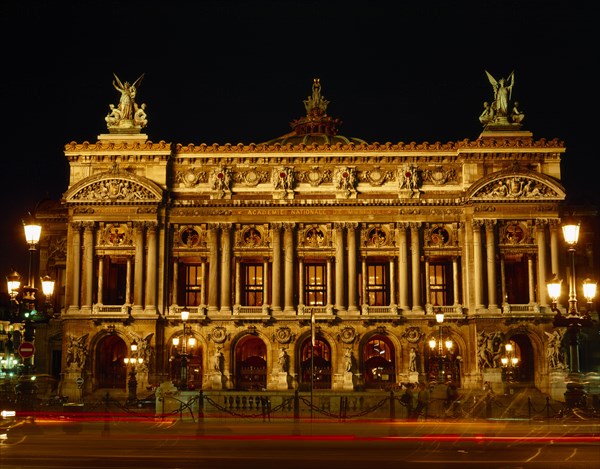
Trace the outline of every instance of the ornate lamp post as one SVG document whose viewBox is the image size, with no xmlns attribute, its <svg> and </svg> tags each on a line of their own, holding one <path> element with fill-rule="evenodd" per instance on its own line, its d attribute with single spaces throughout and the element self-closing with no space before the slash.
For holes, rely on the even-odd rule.
<svg viewBox="0 0 600 469">
<path fill-rule="evenodd" d="M 23 322 L 23 339 L 18 346 L 18 351 L 23 360 L 22 374 L 25 378 L 17 385 L 23 408 L 29 408 L 34 406 L 37 387 L 34 381 L 35 377 L 30 377 L 34 361 L 35 348 L 34 344 L 35 332 L 35 322 L 38 318 L 36 307 L 38 290 L 35 284 L 34 257 L 41 235 L 41 225 L 32 220 L 27 223 L 24 222 L 24 228 L 25 238 L 29 246 L 29 263 L 28 282 L 26 286 L 21 286 L 21 276 L 15 271 L 7 277 L 7 287 L 11 299 L 11 303 L 15 308 L 14 322 Z M 53 294 L 54 282 L 47 276 L 42 279 L 43 292 L 47 300 Z M 46 305 L 42 305 L 44 311 Z"/>
<path fill-rule="evenodd" d="M 186 323 L 189 317 L 190 311 L 185 307 L 181 312 L 181 318 L 183 325 L 183 332 L 181 344 L 181 350 L 179 350 L 180 341 L 178 337 L 173 338 L 173 345 L 176 349 L 179 357 L 181 366 L 180 371 L 180 380 L 178 388 L 181 390 L 188 390 L 188 362 L 189 358 L 188 349 L 188 345 L 192 348 L 195 344 L 195 338 L 190 337 L 189 342 L 186 338 Z"/>
<path fill-rule="evenodd" d="M 566 224 L 562 227 L 564 239 L 567 245 L 571 260 L 571 265 L 569 281 L 569 296 L 567 312 L 565 316 L 556 305 L 561 292 L 561 280 L 556 277 L 547 283 L 548 293 L 552 301 L 552 310 L 555 314 L 553 322 L 554 327 L 566 327 L 569 343 L 569 380 L 565 394 L 565 403 L 568 409 L 580 407 L 586 408 L 584 385 L 578 381 L 580 377 L 579 349 L 580 329 L 592 327 L 594 322 L 591 317 L 589 311 L 579 312 L 577 302 L 575 263 L 575 252 L 579 236 L 580 224 Z M 583 283 L 583 290 L 586 300 L 590 305 L 596 294 L 596 283 L 586 278 Z"/>
<path fill-rule="evenodd" d="M 515 373 L 519 365 L 519 358 L 515 354 L 514 348 L 512 343 L 509 342 L 504 345 L 505 351 L 505 355 L 500 358 L 503 373 L 505 382 L 511 385 L 515 380 Z M 511 395 L 514 391 L 511 386 L 510 391 Z"/>
<path fill-rule="evenodd" d="M 429 341 L 429 345 L 433 356 L 437 359 L 438 369 L 438 381 L 440 384 L 446 382 L 446 365 L 452 362 L 452 357 L 451 355 L 454 345 L 452 341 L 448 336 L 445 340 L 443 337 L 443 332 L 444 312 L 437 311 L 435 315 L 439 331 L 439 336 L 438 341 L 433 336 Z"/>
<path fill-rule="evenodd" d="M 131 357 L 125 357 L 124 362 L 126 366 L 130 365 L 129 377 L 128 384 L 128 389 L 129 393 L 127 403 L 130 404 L 135 404 L 137 401 L 137 376 L 136 365 L 141 365 L 144 360 L 142 357 L 137 356 L 137 351 L 138 349 L 137 342 L 134 341 L 130 346 L 131 352 Z"/>
</svg>

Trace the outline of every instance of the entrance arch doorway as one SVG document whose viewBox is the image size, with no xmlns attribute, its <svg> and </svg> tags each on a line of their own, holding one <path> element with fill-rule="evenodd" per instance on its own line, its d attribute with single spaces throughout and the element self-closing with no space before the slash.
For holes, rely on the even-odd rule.
<svg viewBox="0 0 600 469">
<path fill-rule="evenodd" d="M 126 367 L 124 363 L 124 359 L 127 355 L 127 347 L 123 339 L 116 335 L 108 335 L 100 340 L 96 348 L 95 366 L 96 388 L 125 389 L 126 385 Z"/>
<path fill-rule="evenodd" d="M 525 333 L 518 333 L 510 336 L 510 341 L 515 344 L 515 355 L 519 360 L 517 369 L 515 375 L 516 381 L 522 385 L 527 386 L 534 386 L 534 354 L 532 344 L 530 339 Z"/>
<path fill-rule="evenodd" d="M 369 339 L 366 343 L 363 350 L 363 361 L 364 365 L 363 374 L 366 389 L 385 389 L 396 382 L 395 357 L 395 349 L 390 339 L 385 336 L 380 334 L 376 334 Z"/>
<path fill-rule="evenodd" d="M 265 342 L 258 337 L 251 335 L 246 335 L 239 340 L 236 346 L 235 352 L 236 368 L 236 388 L 240 390 L 265 390 L 267 386 L 267 367 L 266 356 L 267 352 Z"/>
</svg>

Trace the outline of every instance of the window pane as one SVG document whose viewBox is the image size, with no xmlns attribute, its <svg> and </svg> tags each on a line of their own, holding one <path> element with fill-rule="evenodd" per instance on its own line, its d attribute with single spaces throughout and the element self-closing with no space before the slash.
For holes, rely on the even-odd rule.
<svg viewBox="0 0 600 469">
<path fill-rule="evenodd" d="M 367 271 L 366 288 L 368 304 L 372 306 L 386 306 L 389 304 L 388 299 L 388 290 L 387 271 L 388 265 L 383 263 L 379 264 L 373 263 L 367 265 Z"/>
<path fill-rule="evenodd" d="M 326 303 L 326 264 L 305 264 L 305 304 L 311 306 L 324 306 Z"/>
<path fill-rule="evenodd" d="M 245 306 L 262 306 L 263 302 L 263 284 L 264 280 L 263 275 L 263 264 L 243 264 L 244 280 L 244 285 L 243 289 L 244 303 Z"/>
</svg>

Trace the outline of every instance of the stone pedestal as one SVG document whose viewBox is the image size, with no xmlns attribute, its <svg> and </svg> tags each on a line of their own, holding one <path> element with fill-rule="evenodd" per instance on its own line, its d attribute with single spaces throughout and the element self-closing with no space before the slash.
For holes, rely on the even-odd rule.
<svg viewBox="0 0 600 469">
<path fill-rule="evenodd" d="M 267 387 L 271 390 L 286 390 L 290 389 L 290 377 L 287 372 L 274 372 L 271 376 L 271 381 Z"/>
<path fill-rule="evenodd" d="M 216 390 L 221 389 L 223 389 L 223 377 L 221 372 L 216 371 L 214 372 L 213 372 L 209 375 L 210 389 Z"/>
<path fill-rule="evenodd" d="M 62 379 L 61 392 L 62 395 L 67 397 L 69 402 L 81 402 L 83 395 L 83 387 L 85 386 L 85 382 L 83 380 L 82 374 L 80 370 L 74 370 L 68 369 L 64 374 Z"/>
<path fill-rule="evenodd" d="M 409 382 L 414 384 L 419 382 L 419 373 L 415 371 L 411 372 L 409 372 L 408 375 Z"/>
<path fill-rule="evenodd" d="M 342 389 L 345 390 L 353 391 L 354 389 L 354 376 L 352 372 L 344 372 L 343 374 L 343 378 Z"/>
<path fill-rule="evenodd" d="M 502 368 L 488 368 L 483 371 L 483 383 L 487 382 L 491 388 L 494 393 L 499 394 L 504 394 L 504 384 L 502 378 Z"/>
<path fill-rule="evenodd" d="M 551 369 L 549 373 L 549 393 L 551 398 L 556 401 L 563 402 L 566 400 L 564 395 L 567 389 L 567 378 L 569 373 L 568 369 Z"/>
</svg>

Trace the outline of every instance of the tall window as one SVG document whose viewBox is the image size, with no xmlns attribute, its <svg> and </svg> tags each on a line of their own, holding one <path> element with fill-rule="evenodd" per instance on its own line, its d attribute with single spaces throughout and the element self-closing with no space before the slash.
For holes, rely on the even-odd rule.
<svg viewBox="0 0 600 469">
<path fill-rule="evenodd" d="M 102 303 L 109 305 L 124 305 L 127 301 L 126 295 L 127 275 L 127 263 L 126 258 L 113 256 L 104 256 L 104 269 L 103 296 Z"/>
<path fill-rule="evenodd" d="M 451 279 L 452 267 L 450 263 L 431 263 L 429 266 L 429 279 L 430 295 L 429 302 L 434 305 L 448 305 L 453 304 L 452 290 L 448 280 Z"/>
<path fill-rule="evenodd" d="M 264 276 L 264 268 L 262 264 L 251 264 L 247 263 L 243 265 L 244 278 L 243 293 L 243 301 L 245 306 L 263 306 Z"/>
<path fill-rule="evenodd" d="M 389 304 L 388 295 L 388 275 L 387 273 L 388 265 L 383 263 L 371 263 L 367 265 L 366 293 L 367 295 L 367 303 L 372 306 L 385 306 Z"/>
<path fill-rule="evenodd" d="M 305 304 L 309 306 L 324 306 L 326 303 L 326 294 L 327 290 L 326 277 L 326 264 L 313 264 L 307 263 L 305 266 Z"/>
<path fill-rule="evenodd" d="M 202 266 L 198 264 L 186 264 L 185 279 L 185 306 L 197 306 L 201 304 L 202 273 Z"/>
</svg>

